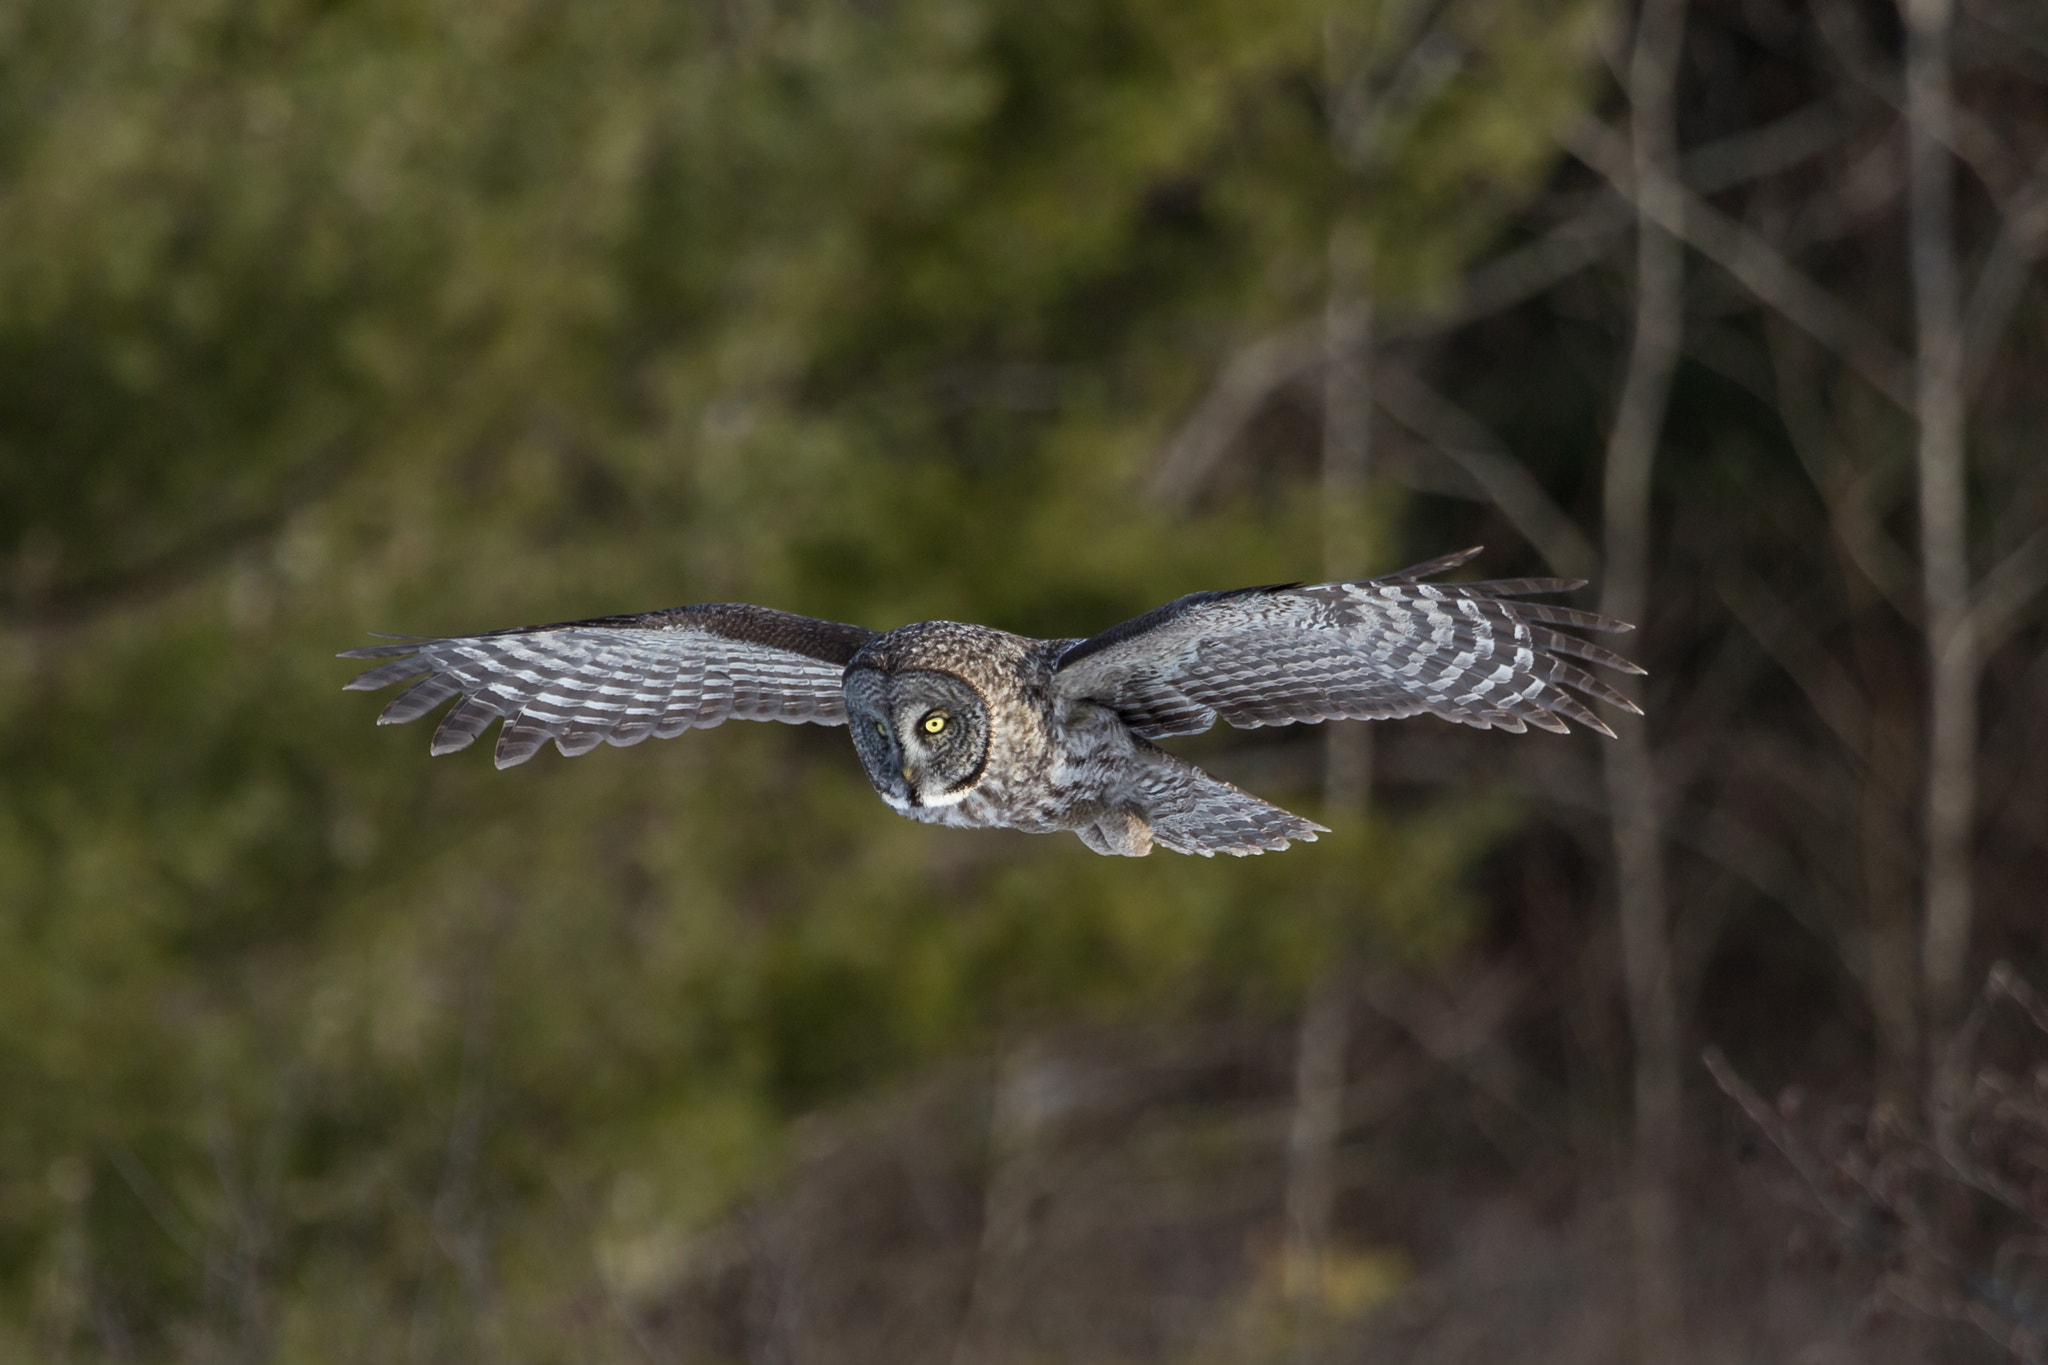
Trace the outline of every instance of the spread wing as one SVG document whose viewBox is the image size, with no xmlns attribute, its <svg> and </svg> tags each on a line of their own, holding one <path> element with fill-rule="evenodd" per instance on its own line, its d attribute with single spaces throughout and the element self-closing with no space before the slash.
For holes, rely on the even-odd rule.
<svg viewBox="0 0 2048 1365">
<path fill-rule="evenodd" d="M 1624 632 L 1633 626 L 1572 608 L 1511 599 L 1583 587 L 1577 580 L 1531 579 L 1453 584 L 1423 582 L 1476 556 L 1475 548 L 1374 580 L 1310 585 L 1293 584 L 1190 595 L 1065 649 L 1055 665 L 1055 688 L 1064 697 L 1094 699 L 1116 710 L 1147 739 L 1206 730 L 1219 718 L 1240 727 L 1340 719 L 1384 719 L 1428 713 L 1475 727 L 1567 732 L 1569 719 L 1611 737 L 1612 732 L 1573 691 L 1639 714 L 1633 703 L 1570 659 L 1636 674 L 1642 669 L 1606 649 L 1551 627 Z"/>
<path fill-rule="evenodd" d="M 373 690 L 422 674 L 426 676 L 386 705 L 378 724 L 411 722 L 451 698 L 461 697 L 435 730 L 431 749 L 437 755 L 465 749 L 498 718 L 506 718 L 494 755 L 499 769 L 523 762 L 551 738 L 564 756 L 585 753 L 602 741 L 621 746 L 720 724 L 730 718 L 841 725 L 846 721 L 839 683 L 845 665 L 876 632 L 744 604 L 701 604 L 645 614 L 512 629 L 465 637 L 410 640 L 346 651 L 342 658 L 391 659 L 346 683 L 346 690 Z"/>
</svg>

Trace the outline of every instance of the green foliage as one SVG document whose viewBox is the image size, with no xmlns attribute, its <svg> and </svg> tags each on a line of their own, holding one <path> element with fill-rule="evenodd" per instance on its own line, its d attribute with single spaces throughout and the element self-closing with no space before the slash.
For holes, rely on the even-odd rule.
<svg viewBox="0 0 2048 1365">
<path fill-rule="evenodd" d="M 238 1350 L 289 1359 L 609 1356 L 624 1351 L 615 1300 L 673 1270 L 679 1238 L 773 1175 L 793 1117 L 1014 1029 L 1077 1015 L 1174 1018 L 1226 1005 L 1283 1006 L 1342 942 L 1425 956 L 1454 945 L 1469 914 L 1459 878 L 1510 813 L 1474 803 L 1344 825 L 1321 845 L 1247 863 L 1097 860 L 1074 841 L 932 831 L 894 819 L 873 800 L 837 733 L 747 726 L 496 774 L 479 755 L 428 763 L 422 730 L 376 731 L 331 654 L 375 629 L 455 631 L 694 600 L 745 599 L 879 625 L 946 615 L 1055 635 L 1096 628 L 1191 588 L 1316 575 L 1316 511 L 1305 495 L 1174 524 L 1138 505 L 1137 471 L 1233 331 L 1314 306 L 1331 232 L 1358 233 L 1393 291 L 1437 288 L 1528 187 L 1581 94 L 1587 6 L 1469 0 L 1466 72 L 1402 113 L 1368 164 L 1333 163 L 1314 91 L 1324 64 L 1322 6 L 1121 0 L 906 0 L 894 5 L 455 4 L 9 1 L 0 25 L 0 557 L 17 622 L 0 643 L 0 1355 Z"/>
</svg>

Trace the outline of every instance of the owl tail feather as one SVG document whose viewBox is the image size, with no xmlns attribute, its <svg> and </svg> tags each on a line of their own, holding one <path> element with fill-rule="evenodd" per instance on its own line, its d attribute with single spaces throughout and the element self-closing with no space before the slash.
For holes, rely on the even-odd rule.
<svg viewBox="0 0 2048 1365">
<path fill-rule="evenodd" d="M 1155 845 L 1182 854 L 1247 856 L 1286 849 L 1292 841 L 1312 842 L 1327 828 L 1253 796 L 1176 757 L 1161 754 L 1172 761 L 1155 770 L 1166 781 L 1147 806 L 1151 837 Z"/>
</svg>

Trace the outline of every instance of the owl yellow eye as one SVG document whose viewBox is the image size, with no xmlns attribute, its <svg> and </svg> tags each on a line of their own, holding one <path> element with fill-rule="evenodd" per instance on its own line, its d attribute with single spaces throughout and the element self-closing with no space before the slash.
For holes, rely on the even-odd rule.
<svg viewBox="0 0 2048 1365">
<path fill-rule="evenodd" d="M 936 735 L 944 731 L 948 723 L 948 717 L 942 713 L 935 712 L 925 717 L 921 724 L 925 733 L 929 735 Z"/>
<path fill-rule="evenodd" d="M 879 737 L 887 738 L 887 730 L 884 724 L 880 721 L 875 721 L 873 727 L 875 732 Z"/>
</svg>

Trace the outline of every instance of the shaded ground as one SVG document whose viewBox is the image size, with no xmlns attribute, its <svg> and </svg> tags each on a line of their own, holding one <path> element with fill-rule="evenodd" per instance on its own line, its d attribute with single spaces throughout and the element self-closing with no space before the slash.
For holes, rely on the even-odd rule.
<svg viewBox="0 0 2048 1365">
<path fill-rule="evenodd" d="M 1611 1134 L 1576 1143 L 1543 1105 L 1504 1032 L 1471 1029 L 1501 987 L 1478 973 L 1459 983 L 1467 1008 L 1449 1009 L 1454 994 L 1382 973 L 1359 991 L 1339 1157 L 1335 1255 L 1308 1312 L 1282 1294 L 1281 1256 L 1295 1032 L 1281 1023 L 1241 1021 L 1174 1038 L 1105 1030 L 1023 1040 L 993 1070 L 960 1070 L 814 1130 L 787 1192 L 690 1248 L 672 1285 L 645 1304 L 644 1344 L 655 1358 L 804 1362 L 1345 1360 L 1375 1362 L 1594 1362 L 1632 1360 L 1627 1228 L 1616 1191 Z M 1686 1306 L 1700 1361 L 1827 1362 L 2002 1358 L 1963 1328 L 1937 1340 L 1923 1322 L 1875 1306 L 1880 1266 L 1813 1214 L 1791 1169 L 1725 1097 L 1703 1084 L 1694 1099 L 1696 1141 L 1684 1196 Z"/>
</svg>

